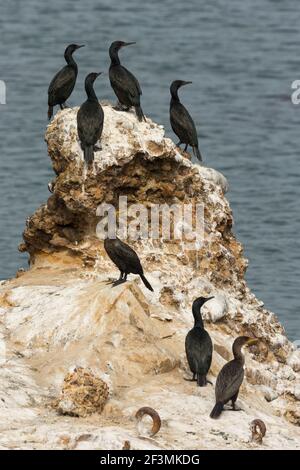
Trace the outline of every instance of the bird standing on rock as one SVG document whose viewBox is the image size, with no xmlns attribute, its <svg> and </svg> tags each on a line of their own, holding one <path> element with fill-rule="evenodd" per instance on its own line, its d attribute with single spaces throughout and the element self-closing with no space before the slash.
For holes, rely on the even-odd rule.
<svg viewBox="0 0 300 470">
<path fill-rule="evenodd" d="M 104 239 L 104 247 L 107 253 L 110 258 L 120 271 L 120 275 L 119 279 L 113 282 L 113 287 L 121 284 L 127 281 L 127 275 L 131 273 L 140 275 L 141 278 L 145 286 L 151 291 L 153 291 L 152 287 L 144 275 L 142 266 L 139 258 L 136 252 L 128 245 L 116 237 L 115 239 L 109 238 Z"/>
<path fill-rule="evenodd" d="M 236 401 L 239 393 L 239 390 L 244 378 L 244 370 L 245 358 L 241 351 L 242 347 L 246 345 L 252 345 L 257 343 L 258 339 L 251 338 L 246 336 L 241 336 L 236 338 L 233 344 L 232 351 L 233 351 L 234 359 L 224 365 L 218 375 L 215 389 L 216 403 L 210 415 L 210 417 L 214 419 L 218 418 L 223 410 L 225 404 L 231 400 L 232 404 L 232 408 L 234 411 L 238 411 L 235 406 Z"/>
<path fill-rule="evenodd" d="M 120 104 L 120 109 L 128 110 L 132 107 L 134 107 L 139 121 L 146 120 L 140 105 L 140 97 L 142 93 L 139 83 L 135 76 L 129 71 L 121 65 L 118 52 L 121 48 L 136 43 L 134 42 L 130 42 L 116 41 L 111 44 L 109 51 L 111 62 L 109 70 L 109 77 L 111 85 L 117 97 Z"/>
<path fill-rule="evenodd" d="M 189 144 L 193 149 L 193 154 L 197 157 L 199 161 L 203 161 L 198 147 L 198 138 L 196 128 L 193 120 L 188 111 L 180 101 L 178 95 L 178 89 L 183 86 L 193 82 L 187 81 L 176 80 L 172 82 L 170 89 L 171 96 L 170 107 L 170 121 L 172 129 L 179 139 L 177 146 L 180 146 L 182 143 L 185 144 L 185 152 Z"/>
<path fill-rule="evenodd" d="M 100 147 L 96 147 L 96 143 L 100 140 L 102 134 L 104 118 L 104 114 L 93 87 L 94 82 L 101 73 L 90 73 L 85 80 L 85 90 L 87 95 L 87 99 L 81 106 L 77 114 L 77 128 L 82 150 L 84 153 L 84 159 L 87 164 L 91 164 L 94 159 L 94 150 L 100 150 Z"/>
<path fill-rule="evenodd" d="M 206 386 L 207 382 L 206 376 L 211 366 L 213 349 L 212 341 L 209 334 L 204 328 L 201 312 L 201 307 L 214 297 L 199 297 L 193 302 L 192 311 L 194 318 L 194 326 L 187 334 L 185 342 L 186 355 L 190 369 L 193 374 L 193 380 L 197 380 L 197 384 L 200 386 Z"/>
<path fill-rule="evenodd" d="M 53 106 L 59 105 L 61 109 L 64 109 L 66 100 L 69 98 L 74 88 L 76 81 L 78 72 L 78 68 L 76 63 L 72 56 L 75 51 L 80 48 L 85 47 L 82 45 L 70 44 L 66 49 L 64 55 L 67 65 L 60 70 L 54 77 L 51 82 L 48 89 L 48 119 L 50 120 L 53 114 Z"/>
</svg>

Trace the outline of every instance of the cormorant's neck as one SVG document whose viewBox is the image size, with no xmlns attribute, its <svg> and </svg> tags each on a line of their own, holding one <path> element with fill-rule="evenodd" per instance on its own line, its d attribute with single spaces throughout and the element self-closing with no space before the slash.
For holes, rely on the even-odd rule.
<svg viewBox="0 0 300 470">
<path fill-rule="evenodd" d="M 88 83 L 85 84 L 85 90 L 89 101 L 97 101 L 98 103 L 98 99 L 95 92 L 93 87 L 93 83 L 88 82 Z"/>
<path fill-rule="evenodd" d="M 194 327 L 203 328 L 204 328 L 204 326 L 201 313 L 201 306 L 193 304 L 192 308 L 192 312 L 194 317 Z"/>
<path fill-rule="evenodd" d="M 72 55 L 72 53 L 65 53 L 65 55 L 64 56 L 67 63 L 69 65 L 77 69 L 77 65 Z"/>
<path fill-rule="evenodd" d="M 113 49 L 109 51 L 109 53 L 111 61 L 111 65 L 120 65 L 120 60 L 118 55 L 118 51 L 115 49 Z"/>
<path fill-rule="evenodd" d="M 242 346 L 238 344 L 234 344 L 233 347 L 233 351 L 234 359 L 240 361 L 243 365 L 245 362 L 245 358 L 241 350 Z"/>
<path fill-rule="evenodd" d="M 171 89 L 171 103 L 172 101 L 175 102 L 180 102 L 180 100 L 178 94 L 178 90 L 177 88 L 175 89 Z"/>
</svg>

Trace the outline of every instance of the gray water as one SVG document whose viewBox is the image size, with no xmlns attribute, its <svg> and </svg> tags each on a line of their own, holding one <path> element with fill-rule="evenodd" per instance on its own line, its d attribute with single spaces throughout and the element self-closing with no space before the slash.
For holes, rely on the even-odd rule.
<svg viewBox="0 0 300 470">
<path fill-rule="evenodd" d="M 113 40 L 137 41 L 136 45 L 121 51 L 123 63 L 137 75 L 143 90 L 142 108 L 151 118 L 165 125 L 167 134 L 173 138 L 168 119 L 169 83 L 174 79 L 192 80 L 194 84 L 181 90 L 181 98 L 190 110 L 198 127 L 201 152 L 207 165 L 223 172 L 230 182 L 229 196 L 235 219 L 235 231 L 245 247 L 245 253 L 250 263 L 247 276 L 250 285 L 266 306 L 277 313 L 291 339 L 300 339 L 299 297 L 300 285 L 300 223 L 298 203 L 300 197 L 298 151 L 299 144 L 300 106 L 291 105 L 291 82 L 300 78 L 300 0 L 215 0 L 211 2 L 200 0 L 131 1 L 101 0 L 53 0 L 49 2 L 38 0 L 1 0 L 0 79 L 7 83 L 7 104 L 0 107 L 0 278 L 12 277 L 19 267 L 27 265 L 27 257 L 17 251 L 26 218 L 48 197 L 47 184 L 53 175 L 43 138 L 46 125 L 47 86 L 54 73 L 64 64 L 63 52 L 66 45 L 72 42 L 87 44 L 75 54 L 80 69 L 76 89 L 69 101 L 71 105 L 79 104 L 84 100 L 83 79 L 90 70 L 107 72 L 96 82 L 97 94 L 102 99 L 115 99 L 107 77 L 109 62 L 107 50 Z"/>
</svg>

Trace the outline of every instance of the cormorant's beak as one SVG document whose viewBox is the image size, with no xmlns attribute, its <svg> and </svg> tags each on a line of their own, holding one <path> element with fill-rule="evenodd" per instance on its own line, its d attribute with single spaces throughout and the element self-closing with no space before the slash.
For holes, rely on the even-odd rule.
<svg viewBox="0 0 300 470">
<path fill-rule="evenodd" d="M 96 74 L 97 76 L 97 77 L 101 75 L 103 73 L 101 72 L 100 72 Z"/>
<path fill-rule="evenodd" d="M 122 46 L 122 47 L 136 44 L 136 42 L 126 42 L 128 43 L 124 43 Z"/>
<path fill-rule="evenodd" d="M 205 302 L 206 302 L 214 298 L 214 296 L 213 296 L 206 298 Z"/>
<path fill-rule="evenodd" d="M 182 84 L 182 86 L 184 86 L 188 84 L 192 84 L 192 81 L 184 81 Z"/>
<path fill-rule="evenodd" d="M 246 344 L 248 345 L 248 346 L 256 344 L 259 342 L 259 339 L 255 338 L 250 338 L 249 341 L 248 339 Z"/>
<path fill-rule="evenodd" d="M 84 45 L 79 45 L 78 44 L 77 49 L 84 47 L 86 46 Z"/>
</svg>

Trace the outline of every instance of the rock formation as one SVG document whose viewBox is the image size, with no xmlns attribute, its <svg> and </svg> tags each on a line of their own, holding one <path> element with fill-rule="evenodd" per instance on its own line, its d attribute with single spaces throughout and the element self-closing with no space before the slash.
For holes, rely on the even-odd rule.
<svg viewBox="0 0 300 470">
<path fill-rule="evenodd" d="M 76 108 L 59 111 L 46 131 L 46 141 L 56 177 L 49 186 L 52 192 L 46 204 L 40 207 L 27 221 L 20 250 L 29 252 L 30 269 L 0 284 L 1 343 L 2 347 L 0 403 L 1 428 L 0 447 L 5 448 L 73 448 L 122 449 L 125 441 L 130 442 L 131 449 L 148 448 L 206 449 L 211 448 L 255 448 L 258 444 L 252 441 L 249 426 L 254 419 L 263 419 L 268 431 L 259 448 L 300 448 L 300 419 L 299 400 L 300 354 L 288 340 L 280 323 L 249 290 L 244 279 L 247 261 L 243 256 L 243 248 L 232 232 L 233 216 L 225 194 L 228 188 L 227 180 L 215 170 L 191 163 L 189 155 L 177 149 L 172 141 L 164 136 L 164 129 L 149 119 L 144 123 L 138 122 L 134 114 L 115 111 L 108 103 L 103 103 L 105 118 L 101 151 L 96 152 L 93 170 L 85 170 L 76 130 Z M 97 235 L 98 208 L 101 203 L 112 204 L 120 213 L 119 196 L 127 196 L 129 209 L 136 203 L 142 204 L 150 211 L 153 204 L 201 204 L 204 209 L 204 243 L 189 250 L 182 241 L 149 238 L 130 242 L 140 256 L 146 275 L 155 290 L 149 293 L 137 276 L 129 276 L 129 282 L 112 289 L 106 280 L 119 275 L 104 251 L 103 242 Z M 184 352 L 184 337 L 193 323 L 191 309 L 193 299 L 200 295 L 216 297 L 203 308 L 206 324 L 214 343 L 213 363 L 209 377 L 213 382 L 223 363 L 231 358 L 231 344 L 237 335 L 244 334 L 261 338 L 260 344 L 246 353 L 246 377 L 239 400 L 244 412 L 225 412 L 217 422 L 208 416 L 214 403 L 213 387 L 197 388 L 195 384 L 184 380 L 189 374 Z M 142 439 L 135 429 L 135 412 L 146 405 L 158 411 L 162 421 L 160 431 L 154 438 Z M 83 384 L 87 387 L 79 393 L 75 389 Z"/>
</svg>

